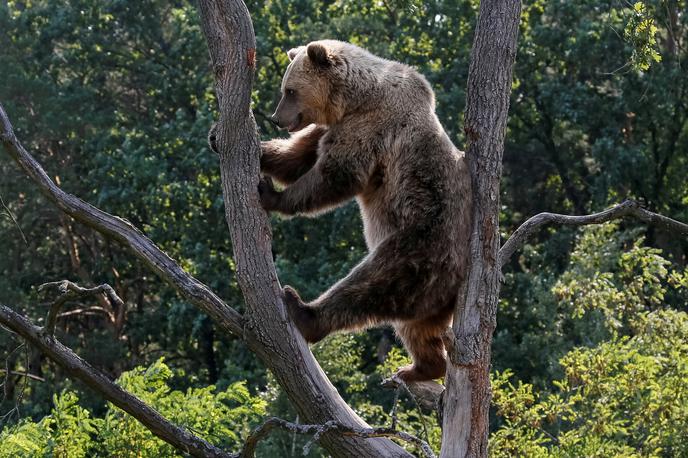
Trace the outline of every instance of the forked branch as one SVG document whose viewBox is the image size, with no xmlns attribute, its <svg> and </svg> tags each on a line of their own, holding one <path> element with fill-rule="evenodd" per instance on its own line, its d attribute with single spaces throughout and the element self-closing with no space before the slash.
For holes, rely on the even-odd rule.
<svg viewBox="0 0 688 458">
<path fill-rule="evenodd" d="M 103 397 L 138 420 L 155 435 L 176 448 L 196 457 L 206 457 L 229 458 L 235 456 L 222 450 L 162 417 L 158 412 L 119 386 L 102 373 L 82 359 L 71 350 L 25 318 L 8 307 L 0 304 L 0 324 L 25 339 L 64 369 L 71 376 L 79 380 L 98 393 Z"/>
<path fill-rule="evenodd" d="M 669 232 L 688 237 L 688 224 L 683 223 L 650 211 L 640 206 L 638 202 L 631 200 L 627 200 L 604 211 L 588 215 L 579 216 L 558 214 L 545 212 L 536 215 L 530 218 L 517 229 L 501 248 L 499 252 L 499 266 L 503 267 L 516 250 L 520 249 L 533 234 L 542 226 L 553 223 L 580 226 L 584 225 L 601 224 L 613 220 L 625 217 L 632 217 L 649 224 L 657 226 Z"/>
<path fill-rule="evenodd" d="M 84 288 L 74 283 L 66 280 L 55 282 L 51 282 L 43 284 L 38 287 L 38 291 L 43 291 L 49 288 L 57 288 L 59 295 L 51 306 L 46 321 L 45 330 L 49 335 L 53 335 L 57 319 L 61 308 L 67 301 L 100 294 L 106 296 L 110 303 L 118 307 L 124 307 L 124 303 L 111 286 L 107 284 L 103 284 L 92 288 Z"/>
</svg>

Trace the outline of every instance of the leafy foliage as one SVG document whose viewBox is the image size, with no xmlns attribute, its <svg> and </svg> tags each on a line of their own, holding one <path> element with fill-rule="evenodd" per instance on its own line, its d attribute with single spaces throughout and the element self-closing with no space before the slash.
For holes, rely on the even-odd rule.
<svg viewBox="0 0 688 458">
<path fill-rule="evenodd" d="M 661 55 L 657 49 L 657 43 L 656 36 L 658 29 L 655 24 L 654 17 L 650 15 L 647 8 L 643 2 L 636 2 L 633 6 L 632 16 L 628 22 L 624 31 L 625 38 L 630 42 L 633 47 L 633 52 L 631 60 L 635 68 L 645 71 L 649 69 L 652 62 L 661 62 Z"/>
<path fill-rule="evenodd" d="M 504 423 L 491 436 L 492 457 L 522 456 L 545 457 L 584 456 L 589 457 L 642 457 L 685 456 L 688 452 L 688 442 L 684 433 L 688 424 L 688 313 L 666 310 L 640 314 L 632 320 L 634 337 L 616 337 L 593 348 L 576 348 L 559 361 L 565 371 L 565 378 L 552 381 L 553 391 L 538 393 L 531 384 L 510 382 L 513 375 L 510 371 L 495 374 L 493 379 L 494 403 Z"/>
<path fill-rule="evenodd" d="M 0 457 L 31 457 L 35 456 L 76 457 L 103 456 L 140 457 L 181 456 L 172 447 L 156 437 L 136 420 L 110 404 L 103 418 L 94 418 L 78 404 L 79 400 L 76 392 L 66 391 L 53 397 L 54 405 L 50 414 L 38 422 L 24 421 L 0 433 Z M 261 399 L 250 395 L 244 383 L 239 381 L 221 391 L 212 386 L 189 389 L 185 392 L 171 389 L 169 385 L 173 372 L 161 359 L 146 369 L 141 367 L 122 374 L 118 382 L 122 387 L 138 397 L 177 425 L 201 435 L 210 442 L 228 449 L 238 449 L 243 443 L 241 439 L 249 432 L 249 425 L 265 414 L 265 402 Z"/>
</svg>

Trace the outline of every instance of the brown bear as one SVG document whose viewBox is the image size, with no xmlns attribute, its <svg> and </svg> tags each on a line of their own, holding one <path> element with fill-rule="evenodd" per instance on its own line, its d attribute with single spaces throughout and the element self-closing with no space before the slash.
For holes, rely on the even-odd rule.
<svg viewBox="0 0 688 458">
<path fill-rule="evenodd" d="M 436 116 L 434 94 L 427 80 L 410 66 L 378 57 L 352 44 L 324 39 L 289 51 L 290 62 L 281 85 L 282 97 L 272 118 L 275 123 L 293 133 L 290 138 L 262 142 L 261 171 L 287 186 L 282 192 L 276 191 L 269 181 L 262 180 L 259 189 L 263 208 L 289 215 L 311 215 L 336 207 L 355 197 L 360 207 L 369 254 L 345 277 L 314 301 L 305 304 L 291 287 L 284 287 L 284 298 L 292 318 L 307 342 L 316 342 L 335 331 L 358 329 L 385 323 L 391 323 L 413 358 L 413 365 L 400 369 L 397 375 L 407 382 L 432 379 L 444 376 L 446 364 L 442 334 L 450 324 L 460 284 L 466 274 L 471 220 L 471 181 L 464 154 L 454 146 Z"/>
</svg>

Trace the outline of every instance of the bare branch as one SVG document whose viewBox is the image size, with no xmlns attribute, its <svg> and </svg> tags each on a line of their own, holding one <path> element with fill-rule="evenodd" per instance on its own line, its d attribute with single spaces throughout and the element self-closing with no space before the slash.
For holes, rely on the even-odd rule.
<svg viewBox="0 0 688 458">
<path fill-rule="evenodd" d="M 41 328 L 34 325 L 25 317 L 15 312 L 10 308 L 0 304 L 0 323 L 26 340 L 63 368 L 66 373 L 82 382 L 106 399 L 138 420 L 155 435 L 179 450 L 197 457 L 209 457 L 228 458 L 233 456 L 165 419 L 155 410 L 113 382 L 101 372 L 82 359 L 71 350 L 52 337 L 43 332 Z"/>
<path fill-rule="evenodd" d="M 91 306 L 93 307 L 88 307 L 71 310 L 57 314 L 57 318 L 63 318 L 78 315 L 82 315 L 99 316 L 103 314 L 107 315 L 110 320 L 113 320 L 114 318 L 111 312 L 100 306 Z"/>
<path fill-rule="evenodd" d="M 313 442 L 317 441 L 322 435 L 331 432 L 338 432 L 345 436 L 352 436 L 364 438 L 377 438 L 381 437 L 394 438 L 410 443 L 419 447 L 425 457 L 430 458 L 435 458 L 435 454 L 428 443 L 408 433 L 391 428 L 382 427 L 378 428 L 356 428 L 333 421 L 320 425 L 300 425 L 274 417 L 267 420 L 250 434 L 240 455 L 241 458 L 251 458 L 255 456 L 255 451 L 259 441 L 267 437 L 271 431 L 277 428 L 285 430 L 295 434 L 313 435 L 313 439 L 304 446 L 303 453 L 307 455 Z"/>
<path fill-rule="evenodd" d="M 398 397 L 401 390 L 405 391 L 414 403 L 417 409 L 424 431 L 426 440 L 429 440 L 428 428 L 423 409 L 437 412 L 440 418 L 442 415 L 438 408 L 440 404 L 442 394 L 444 391 L 444 386 L 433 381 L 427 381 L 407 383 L 395 374 L 390 378 L 383 380 L 382 385 L 386 387 L 396 387 L 396 391 L 392 413 L 392 429 L 396 429 L 396 414 Z"/>
<path fill-rule="evenodd" d="M 67 316 L 67 314 L 60 314 L 60 309 L 67 301 L 95 295 L 102 294 L 108 298 L 110 302 L 118 307 L 124 307 L 124 303 L 111 286 L 106 284 L 91 288 L 83 288 L 74 283 L 67 280 L 63 280 L 58 282 L 51 282 L 43 284 L 38 287 L 38 291 L 43 291 L 49 288 L 55 287 L 60 294 L 50 308 L 46 321 L 45 330 L 49 335 L 53 335 L 58 316 Z M 101 307 L 98 307 L 94 309 L 105 312 L 114 320 L 114 316 L 109 312 Z"/>
<path fill-rule="evenodd" d="M 28 372 L 12 371 L 7 372 L 8 375 L 14 375 L 28 378 L 36 381 L 45 382 L 44 378 Z M 0 374 L 4 373 L 7 371 L 4 369 L 0 369 Z"/>
<path fill-rule="evenodd" d="M 533 234 L 542 226 L 553 223 L 580 226 L 584 225 L 601 224 L 616 219 L 627 217 L 632 217 L 649 224 L 657 226 L 667 231 L 688 237 L 688 224 L 677 221 L 642 208 L 638 202 L 631 200 L 627 200 L 604 211 L 588 215 L 579 216 L 556 214 L 547 212 L 538 214 L 530 218 L 517 229 L 501 248 L 499 252 L 499 266 L 503 267 L 516 250 L 520 249 Z"/>
<path fill-rule="evenodd" d="M 185 298 L 208 314 L 222 328 L 238 336 L 242 336 L 243 320 L 240 314 L 229 306 L 205 285 L 183 270 L 180 266 L 128 221 L 105 212 L 70 194 L 66 193 L 51 180 L 42 167 L 27 151 L 15 136 L 11 123 L 2 105 L 0 103 L 0 122 L 2 126 L 0 138 L 6 150 L 28 177 L 32 179 L 42 193 L 58 208 L 76 220 L 121 243 L 128 248 L 153 271 L 174 288 Z"/>
<path fill-rule="evenodd" d="M 29 244 L 27 239 L 24 233 L 14 215 L 8 206 L 6 205 L 1 196 L 0 197 L 0 204 L 5 210 L 7 215 L 11 220 L 17 228 L 23 239 L 25 244 L 28 246 Z"/>
<path fill-rule="evenodd" d="M 445 387 L 441 384 L 433 381 L 427 381 L 406 383 L 397 377 L 391 377 L 382 381 L 383 388 L 395 389 L 402 388 L 407 391 L 417 406 L 427 411 L 437 411 Z"/>
</svg>

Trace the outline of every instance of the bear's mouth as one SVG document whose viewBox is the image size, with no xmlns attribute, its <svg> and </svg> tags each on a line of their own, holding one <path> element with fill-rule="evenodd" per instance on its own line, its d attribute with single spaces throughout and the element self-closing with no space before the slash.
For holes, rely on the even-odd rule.
<svg viewBox="0 0 688 458">
<path fill-rule="evenodd" d="M 303 127 L 302 125 L 303 117 L 302 113 L 299 113 L 296 120 L 293 124 L 289 125 L 287 129 L 288 129 L 289 132 L 294 132 L 301 129 Z"/>
</svg>

